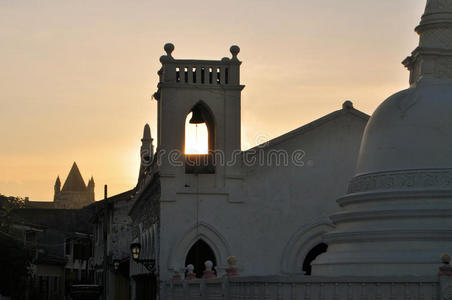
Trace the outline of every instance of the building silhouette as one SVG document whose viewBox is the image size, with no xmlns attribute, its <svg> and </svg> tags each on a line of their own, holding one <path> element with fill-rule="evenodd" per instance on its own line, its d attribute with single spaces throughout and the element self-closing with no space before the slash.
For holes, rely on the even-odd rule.
<svg viewBox="0 0 452 300">
<path fill-rule="evenodd" d="M 26 207 L 43 208 L 75 209 L 79 209 L 92 203 L 95 201 L 95 195 L 94 191 L 95 185 L 93 177 L 90 178 L 87 185 L 85 183 L 76 162 L 74 162 L 64 183 L 61 189 L 61 181 L 59 175 L 56 180 L 54 187 L 54 197 L 53 201 L 30 201 L 26 198 Z"/>
</svg>

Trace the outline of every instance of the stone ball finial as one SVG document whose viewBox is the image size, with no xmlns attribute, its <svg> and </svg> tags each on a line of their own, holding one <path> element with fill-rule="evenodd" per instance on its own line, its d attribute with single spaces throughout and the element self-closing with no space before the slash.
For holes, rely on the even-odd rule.
<svg viewBox="0 0 452 300">
<path fill-rule="evenodd" d="M 191 264 L 190 264 L 186 266 L 186 269 L 190 271 L 193 271 L 194 270 L 194 266 Z"/>
<path fill-rule="evenodd" d="M 240 51 L 240 50 L 239 46 L 235 45 L 234 45 L 230 47 L 230 51 L 234 59 L 235 58 L 236 58 L 238 54 Z"/>
<path fill-rule="evenodd" d="M 440 258 L 441 258 L 442 263 L 447 264 L 449 264 L 451 260 L 451 256 L 449 254 L 445 253 L 443 254 L 442 254 Z"/>
<path fill-rule="evenodd" d="M 343 106 L 342 104 L 343 109 L 352 109 L 353 107 L 353 102 L 349 100 L 346 100 L 343 104 Z"/>
<path fill-rule="evenodd" d="M 164 49 L 168 56 L 171 57 L 173 56 L 171 55 L 174 50 L 175 47 L 174 46 L 172 43 L 167 43 L 164 45 Z"/>
</svg>

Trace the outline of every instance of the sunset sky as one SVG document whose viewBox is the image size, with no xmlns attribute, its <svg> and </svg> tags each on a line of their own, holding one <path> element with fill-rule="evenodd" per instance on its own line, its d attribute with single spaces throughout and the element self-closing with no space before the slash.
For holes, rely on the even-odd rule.
<svg viewBox="0 0 452 300">
<path fill-rule="evenodd" d="M 0 0 L 0 134 L 2 145 L 0 149 L 0 194 L 27 197 L 33 200 L 52 200 L 53 186 L 57 174 L 65 179 L 72 163 L 76 161 L 86 182 L 93 175 L 96 183 L 96 199 L 102 199 L 103 184 L 108 184 L 110 195 L 132 188 L 136 183 L 139 166 L 139 149 L 143 126 L 149 122 L 154 137 L 156 133 L 156 102 L 150 98 L 156 90 L 159 60 L 166 42 L 175 44 L 174 58 L 220 59 L 230 55 L 229 47 L 234 44 L 240 45 L 241 79 L 246 86 L 242 94 L 242 148 L 245 149 L 289 131 L 340 108 L 343 101 L 350 99 L 356 108 L 369 114 L 389 95 L 408 86 L 408 73 L 400 63 L 417 46 L 418 38 L 413 29 L 418 25 L 426 0 L 253 0 L 230 1 L 76 0 Z"/>
</svg>

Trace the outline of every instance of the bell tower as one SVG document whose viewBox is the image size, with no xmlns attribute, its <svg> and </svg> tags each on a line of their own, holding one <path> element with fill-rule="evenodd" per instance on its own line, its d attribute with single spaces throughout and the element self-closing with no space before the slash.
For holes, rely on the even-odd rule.
<svg viewBox="0 0 452 300">
<path fill-rule="evenodd" d="M 164 45 L 165 55 L 161 56 L 160 61 L 163 67 L 158 71 L 159 79 L 158 89 L 154 96 L 158 103 L 158 135 L 157 150 L 160 162 L 160 173 L 162 178 L 168 178 L 174 188 L 187 190 L 191 187 L 214 189 L 224 189 L 229 179 L 237 176 L 241 147 L 241 91 L 244 87 L 240 82 L 240 67 L 241 63 L 237 57 L 240 50 L 238 46 L 230 46 L 231 58 L 225 57 L 220 60 L 175 59 L 172 54 L 174 50 L 174 45 L 170 43 Z M 206 143 L 208 150 L 202 154 L 188 154 L 185 147 L 186 143 L 194 141 L 187 140 L 186 123 L 190 125 L 203 126 L 207 129 Z M 200 185 L 194 183 L 195 179 Z"/>
</svg>

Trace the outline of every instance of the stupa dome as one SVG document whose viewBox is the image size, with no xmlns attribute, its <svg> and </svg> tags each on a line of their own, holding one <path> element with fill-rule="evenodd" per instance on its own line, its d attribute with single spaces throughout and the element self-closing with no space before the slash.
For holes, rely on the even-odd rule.
<svg viewBox="0 0 452 300">
<path fill-rule="evenodd" d="M 379 106 L 373 114 L 366 127 L 363 137 L 357 168 L 357 175 L 363 174 L 398 170 L 419 169 L 452 168 L 452 83 L 435 84 L 418 82 L 415 86 L 392 95 Z"/>
<path fill-rule="evenodd" d="M 452 19 L 452 0 L 428 0 L 424 15 L 416 30 L 420 37 L 419 45 L 403 63 L 410 71 L 410 87 L 391 96 L 378 107 L 368 122 L 363 137 L 355 175 L 351 180 L 347 194 L 337 200 L 342 210 L 330 216 L 336 228 L 322 237 L 328 245 L 328 251 L 317 258 L 313 263 L 313 274 L 324 276 L 432 276 L 436 274 L 440 255 L 452 247 Z"/>
<path fill-rule="evenodd" d="M 420 24 L 415 30 L 420 36 L 419 47 L 414 50 L 411 56 L 404 60 L 403 64 L 410 70 L 410 88 L 395 94 L 382 103 L 373 114 L 364 133 L 357 169 L 357 174 L 394 170 L 428 168 L 448 168 L 452 166 L 452 104 L 452 0 L 429 0 Z"/>
</svg>

